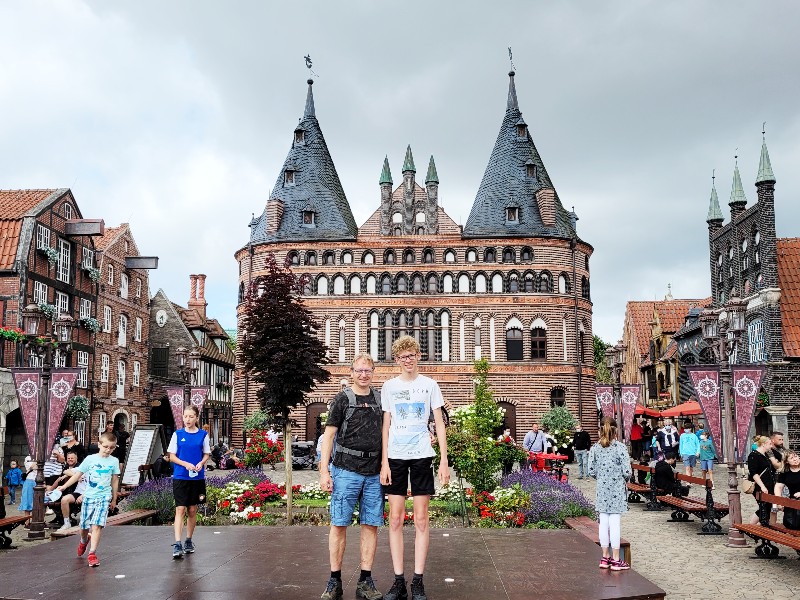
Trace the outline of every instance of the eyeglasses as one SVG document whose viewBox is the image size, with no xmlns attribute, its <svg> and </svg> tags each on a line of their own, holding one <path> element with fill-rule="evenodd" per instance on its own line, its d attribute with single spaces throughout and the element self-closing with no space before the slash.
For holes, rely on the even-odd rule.
<svg viewBox="0 0 800 600">
<path fill-rule="evenodd" d="M 416 358 L 417 357 L 417 353 L 413 353 L 415 354 L 409 354 L 397 356 L 397 360 L 401 361 L 402 362 L 406 362 Z"/>
<path fill-rule="evenodd" d="M 373 373 L 373 369 L 353 369 L 353 372 L 357 375 L 368 375 Z"/>
</svg>

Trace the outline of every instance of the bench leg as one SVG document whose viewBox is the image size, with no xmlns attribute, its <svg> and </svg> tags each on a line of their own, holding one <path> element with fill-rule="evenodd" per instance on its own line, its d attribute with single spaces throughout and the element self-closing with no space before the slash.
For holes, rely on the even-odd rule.
<svg viewBox="0 0 800 600">
<path fill-rule="evenodd" d="M 671 518 L 666 521 L 671 522 L 693 522 L 694 520 L 690 518 L 690 516 L 685 510 L 678 508 L 671 513 Z"/>
<path fill-rule="evenodd" d="M 645 511 L 662 511 L 663 507 L 654 495 L 651 495 L 648 500 L 644 508 Z"/>
<path fill-rule="evenodd" d="M 755 548 L 755 552 L 756 556 L 751 556 L 751 558 L 760 559 L 785 559 L 785 556 L 779 556 L 779 548 L 771 543 L 769 540 L 759 540 L 759 544 Z"/>
<path fill-rule="evenodd" d="M 11 537 L 9 536 L 10 530 L 2 529 L 4 530 L 0 530 L 0 548 L 7 549 L 11 547 L 12 541 Z"/>
<path fill-rule="evenodd" d="M 628 500 L 629 503 L 640 503 L 642 502 L 641 497 L 638 492 L 633 491 L 629 491 Z"/>
<path fill-rule="evenodd" d="M 723 535 L 724 533 L 720 524 L 719 521 L 721 517 L 715 510 L 705 515 L 701 515 L 701 519 L 703 519 L 704 523 L 697 535 Z"/>
</svg>

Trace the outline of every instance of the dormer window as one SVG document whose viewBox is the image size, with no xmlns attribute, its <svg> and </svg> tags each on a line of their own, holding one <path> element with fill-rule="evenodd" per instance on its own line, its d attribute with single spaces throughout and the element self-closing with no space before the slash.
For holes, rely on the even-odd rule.
<svg viewBox="0 0 800 600">
<path fill-rule="evenodd" d="M 285 185 L 294 185 L 295 183 L 295 171 L 290 169 L 286 169 L 288 170 L 285 170 Z"/>
<path fill-rule="evenodd" d="M 302 223 L 304 227 L 315 227 L 317 223 L 316 220 L 316 216 L 315 212 L 310 210 L 302 211 Z"/>
<path fill-rule="evenodd" d="M 527 136 L 527 125 L 523 123 L 519 124 L 517 124 L 517 136 L 521 138 L 523 138 Z"/>
<path fill-rule="evenodd" d="M 506 207 L 506 221 L 509 223 L 519 223 L 519 207 Z"/>
<path fill-rule="evenodd" d="M 294 138 L 295 144 L 304 144 L 305 140 L 305 132 L 301 129 L 297 129 L 294 133 Z"/>
<path fill-rule="evenodd" d="M 537 169 L 536 165 L 532 162 L 528 162 L 527 164 L 526 162 L 526 173 L 527 177 L 535 179 L 537 176 Z"/>
<path fill-rule="evenodd" d="M 72 219 L 72 207 L 69 203 L 65 203 L 63 206 L 63 211 L 65 219 Z"/>
</svg>

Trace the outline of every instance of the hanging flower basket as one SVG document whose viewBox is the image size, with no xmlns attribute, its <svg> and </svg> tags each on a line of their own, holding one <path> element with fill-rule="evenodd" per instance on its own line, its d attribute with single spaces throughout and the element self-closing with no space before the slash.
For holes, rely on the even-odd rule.
<svg viewBox="0 0 800 600">
<path fill-rule="evenodd" d="M 7 327 L 0 327 L 0 339 L 16 342 L 20 342 L 25 340 L 25 336 L 22 330 L 17 328 Z"/>
<path fill-rule="evenodd" d="M 54 305 L 46 303 L 39 303 L 38 306 L 45 318 L 49 320 L 54 320 L 57 315 L 57 307 Z"/>
<path fill-rule="evenodd" d="M 91 280 L 96 283 L 100 280 L 101 276 L 100 269 L 91 266 L 85 265 L 81 268 L 86 272 Z"/>
<path fill-rule="evenodd" d="M 51 266 L 55 266 L 58 261 L 58 252 L 56 249 L 48 246 L 38 248 L 38 251 L 45 255 L 47 259 Z"/>
<path fill-rule="evenodd" d="M 89 402 L 88 398 L 82 395 L 76 395 L 69 399 L 66 411 L 69 416 L 76 420 L 85 420 L 89 415 Z"/>
<path fill-rule="evenodd" d="M 94 333 L 98 333 L 100 330 L 100 325 L 98 320 L 92 317 L 83 317 L 79 319 L 79 323 L 86 329 Z"/>
</svg>

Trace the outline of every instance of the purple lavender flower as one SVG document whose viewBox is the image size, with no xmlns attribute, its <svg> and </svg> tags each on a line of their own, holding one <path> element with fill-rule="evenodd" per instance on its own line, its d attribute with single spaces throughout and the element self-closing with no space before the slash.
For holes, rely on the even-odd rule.
<svg viewBox="0 0 800 600">
<path fill-rule="evenodd" d="M 592 503 L 576 488 L 567 483 L 557 481 L 545 473 L 524 470 L 511 473 L 504 478 L 499 487 L 510 487 L 518 482 L 522 489 L 530 493 L 531 503 L 529 508 L 525 512 L 526 524 L 535 524 L 545 522 L 557 527 L 563 527 L 565 518 L 580 516 L 588 516 L 595 518 L 596 514 Z"/>
</svg>

